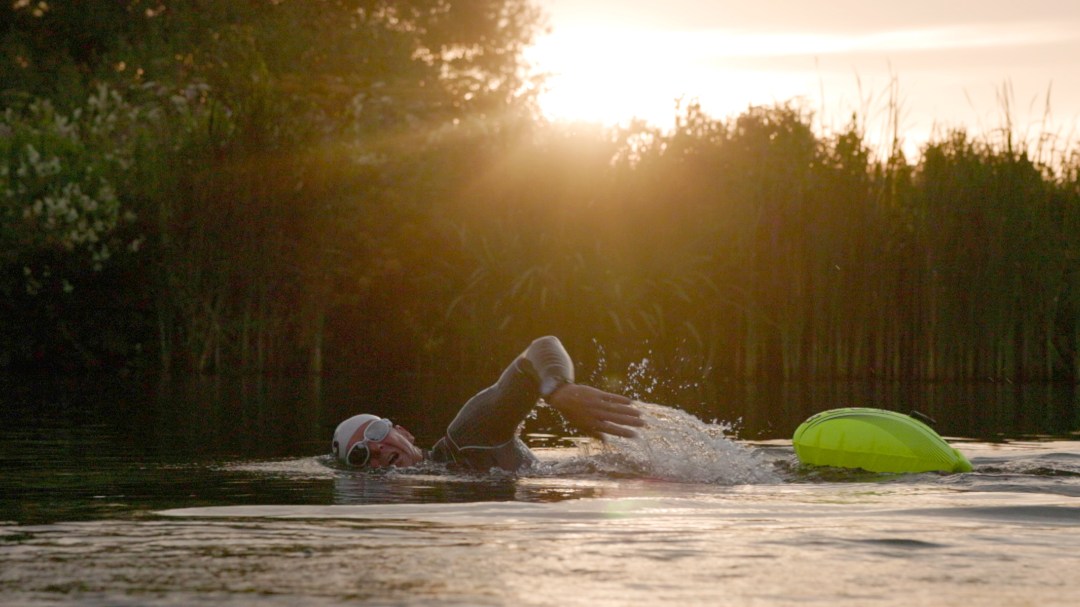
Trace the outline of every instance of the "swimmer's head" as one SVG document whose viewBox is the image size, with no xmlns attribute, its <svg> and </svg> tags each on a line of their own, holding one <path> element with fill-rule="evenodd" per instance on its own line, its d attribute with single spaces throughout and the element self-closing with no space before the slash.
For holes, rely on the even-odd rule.
<svg viewBox="0 0 1080 607">
<path fill-rule="evenodd" d="M 404 427 L 393 425 L 390 420 L 367 414 L 361 414 L 349 418 L 339 424 L 334 433 L 332 447 L 335 458 L 348 465 L 361 468 L 406 467 L 420 463 L 423 459 L 423 452 L 415 446 L 415 439 Z"/>
</svg>

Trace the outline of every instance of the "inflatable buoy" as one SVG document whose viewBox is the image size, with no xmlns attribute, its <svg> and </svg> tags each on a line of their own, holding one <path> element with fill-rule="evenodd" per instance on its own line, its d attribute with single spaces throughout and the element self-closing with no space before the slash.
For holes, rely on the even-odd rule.
<svg viewBox="0 0 1080 607">
<path fill-rule="evenodd" d="M 804 464 L 849 468 L 859 468 L 874 472 L 908 473 L 927 472 L 969 472 L 973 468 L 964 455 L 944 441 L 935 431 L 921 421 L 904 414 L 873 408 L 842 408 L 819 413 L 809 418 L 796 429 L 792 440 L 797 457 Z"/>
</svg>

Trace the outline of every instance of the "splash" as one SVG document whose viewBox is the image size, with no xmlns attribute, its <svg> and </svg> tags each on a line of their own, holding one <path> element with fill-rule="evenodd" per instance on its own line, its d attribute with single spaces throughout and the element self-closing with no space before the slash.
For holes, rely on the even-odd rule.
<svg viewBox="0 0 1080 607">
<path fill-rule="evenodd" d="M 608 361 L 606 352 L 601 344 L 594 340 L 597 351 L 597 366 L 586 379 L 586 383 L 627 396 L 641 402 L 674 402 L 687 403 L 700 396 L 702 384 L 698 380 L 703 372 L 693 361 L 683 355 L 661 361 L 656 359 L 652 350 L 648 349 L 643 357 L 638 361 L 630 361 L 622 373 L 607 371 Z"/>
<path fill-rule="evenodd" d="M 594 442 L 583 445 L 583 456 L 558 465 L 560 473 L 589 471 L 609 475 L 641 477 L 680 482 L 718 484 L 723 485 L 776 483 L 781 480 L 770 462 L 752 449 L 728 438 L 730 427 L 724 424 L 706 423 L 685 411 L 656 404 L 636 402 L 648 426 L 638 430 L 639 436 L 633 439 L 609 437 L 596 453 L 592 453 Z"/>
</svg>

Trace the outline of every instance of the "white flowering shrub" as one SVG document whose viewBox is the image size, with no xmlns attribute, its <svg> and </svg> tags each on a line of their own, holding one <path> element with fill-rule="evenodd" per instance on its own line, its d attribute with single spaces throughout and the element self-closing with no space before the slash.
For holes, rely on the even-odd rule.
<svg viewBox="0 0 1080 607">
<path fill-rule="evenodd" d="M 118 229 L 135 221 L 134 213 L 123 208 L 117 189 L 117 180 L 123 180 L 135 162 L 140 139 L 157 121 L 156 111 L 129 104 L 114 90 L 101 85 L 83 106 L 66 115 L 58 112 L 48 100 L 35 100 L 20 112 L 8 107 L 0 117 L 0 220 L 0 258 L 9 263 L 25 263 L 26 288 L 31 294 L 40 289 L 47 269 L 35 271 L 27 261 L 44 251 L 65 251 L 65 263 L 87 263 L 95 270 L 101 270 L 119 248 L 137 252 L 141 241 L 140 236 L 120 242 Z M 63 276 L 56 276 L 57 281 L 68 291 L 71 285 Z"/>
</svg>

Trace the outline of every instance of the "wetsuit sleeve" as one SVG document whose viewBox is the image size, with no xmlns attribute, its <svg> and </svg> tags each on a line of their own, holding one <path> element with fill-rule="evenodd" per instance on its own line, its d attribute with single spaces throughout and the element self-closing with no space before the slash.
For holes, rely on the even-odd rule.
<svg viewBox="0 0 1080 607">
<path fill-rule="evenodd" d="M 574 373 L 573 364 L 566 350 L 558 339 L 551 336 L 535 339 L 521 356 L 524 371 L 537 382 L 540 397 L 547 398 L 559 387 L 567 383 L 574 383 Z"/>
<path fill-rule="evenodd" d="M 561 385 L 574 381 L 573 363 L 559 340 L 553 337 L 544 337 L 536 340 L 505 369 L 496 383 L 475 395 L 464 405 L 448 428 L 446 436 L 436 447 L 437 452 L 447 452 L 439 458 L 457 462 L 466 459 L 486 460 L 496 450 L 509 447 L 517 441 L 518 427 L 536 405 L 539 398 L 550 394 Z M 498 466 L 508 467 L 499 456 Z M 525 445 L 515 445 L 513 450 L 520 451 Z M 477 467 L 487 465 L 477 461 Z"/>
</svg>

